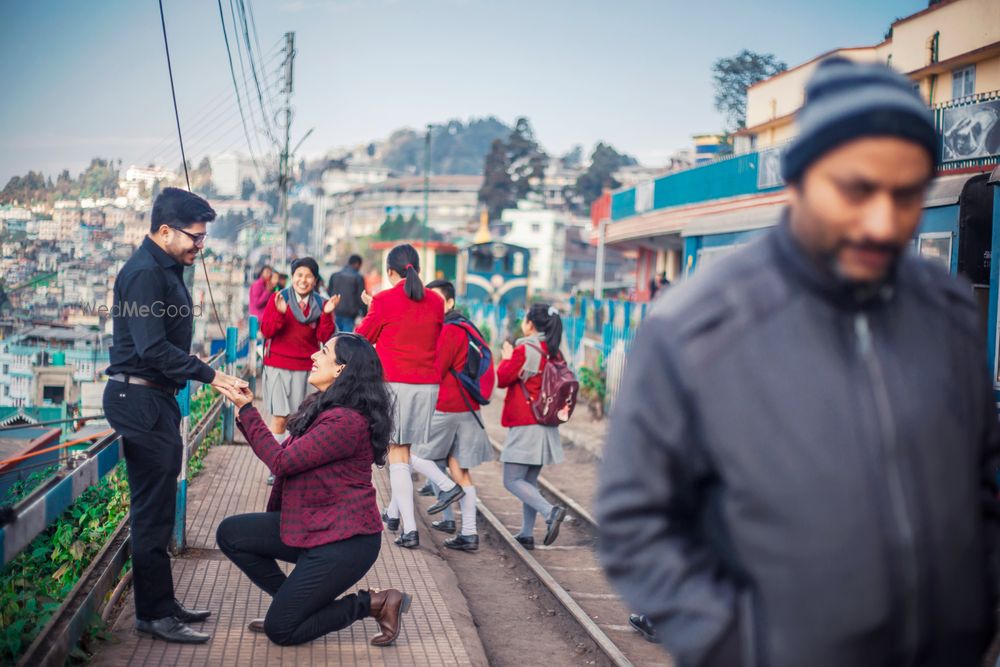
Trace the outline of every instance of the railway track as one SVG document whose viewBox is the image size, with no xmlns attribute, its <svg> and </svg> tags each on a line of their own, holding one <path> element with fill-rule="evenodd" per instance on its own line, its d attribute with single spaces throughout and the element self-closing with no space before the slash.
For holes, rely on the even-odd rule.
<svg viewBox="0 0 1000 667">
<path fill-rule="evenodd" d="M 501 463 L 480 465 L 473 473 L 478 491 L 478 512 L 507 547 L 532 573 L 592 640 L 612 665 L 672 665 L 660 646 L 647 641 L 628 624 L 629 611 L 606 579 L 596 556 L 597 529 L 596 521 L 589 508 L 589 499 L 596 482 L 596 456 L 580 450 L 567 448 L 566 462 L 545 468 L 539 481 L 543 494 L 552 502 L 567 506 L 569 512 L 556 543 L 548 547 L 540 545 L 545 523 L 540 518 L 536 525 L 536 548 L 528 551 L 512 537 L 521 525 L 521 503 L 503 488 Z M 499 434 L 504 430 L 490 426 L 488 430 L 494 449 L 500 450 Z"/>
</svg>

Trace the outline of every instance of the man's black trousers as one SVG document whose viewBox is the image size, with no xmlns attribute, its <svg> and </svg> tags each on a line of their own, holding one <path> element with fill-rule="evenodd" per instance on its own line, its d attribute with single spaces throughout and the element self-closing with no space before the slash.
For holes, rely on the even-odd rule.
<svg viewBox="0 0 1000 667">
<path fill-rule="evenodd" d="M 183 446 L 179 430 L 180 410 L 174 396 L 164 390 L 110 380 L 107 384 L 103 400 L 104 412 L 109 423 L 122 437 L 131 496 L 130 523 L 134 594 L 137 619 L 154 620 L 172 615 L 174 611 L 174 591 L 168 548 L 174 525 L 177 481 L 180 472 Z"/>
</svg>

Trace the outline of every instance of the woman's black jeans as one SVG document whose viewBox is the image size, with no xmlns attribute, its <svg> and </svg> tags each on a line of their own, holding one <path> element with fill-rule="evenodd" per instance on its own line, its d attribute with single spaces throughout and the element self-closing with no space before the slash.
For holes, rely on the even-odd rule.
<svg viewBox="0 0 1000 667">
<path fill-rule="evenodd" d="M 273 600 L 266 614 L 264 628 L 269 639 L 279 645 L 301 644 L 346 627 L 370 614 L 370 595 L 365 591 L 336 598 L 359 582 L 376 561 L 380 548 L 381 534 L 361 535 L 311 548 L 289 547 L 281 541 L 279 533 L 280 512 L 269 512 L 229 516 L 219 525 L 216 538 L 220 548 L 256 585 L 272 596 Z M 296 563 L 292 573 L 286 577 L 275 560 Z"/>
</svg>

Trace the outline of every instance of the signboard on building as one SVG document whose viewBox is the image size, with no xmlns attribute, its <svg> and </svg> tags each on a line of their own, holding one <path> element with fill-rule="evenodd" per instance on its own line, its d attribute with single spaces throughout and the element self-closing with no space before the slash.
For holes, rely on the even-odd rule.
<svg viewBox="0 0 1000 667">
<path fill-rule="evenodd" d="M 942 110 L 942 161 L 947 162 L 1000 155 L 1000 99 L 949 108 Z"/>
<path fill-rule="evenodd" d="M 781 173 L 781 163 L 782 147 L 771 147 L 761 149 L 758 154 L 758 166 L 757 189 L 762 190 L 782 186 L 784 183 Z"/>
<path fill-rule="evenodd" d="M 636 184 L 635 189 L 635 212 L 638 214 L 649 210 L 653 208 L 654 182 L 650 180 Z"/>
</svg>

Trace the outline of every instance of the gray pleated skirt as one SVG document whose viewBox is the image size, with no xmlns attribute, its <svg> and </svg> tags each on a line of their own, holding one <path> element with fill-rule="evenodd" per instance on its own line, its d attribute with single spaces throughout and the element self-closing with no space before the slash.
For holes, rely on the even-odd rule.
<svg viewBox="0 0 1000 667">
<path fill-rule="evenodd" d="M 526 465 L 548 465 L 562 462 L 564 457 L 558 426 L 529 425 L 509 427 L 499 461 L 506 463 L 516 463 Z"/>
<path fill-rule="evenodd" d="M 411 452 L 422 459 L 439 460 L 454 456 L 462 468 L 470 469 L 483 463 L 494 460 L 495 456 L 492 446 L 486 433 L 471 412 L 456 413 L 435 411 L 431 423 L 431 435 L 428 441 L 413 445 Z"/>
<path fill-rule="evenodd" d="M 306 396 L 316 391 L 308 382 L 309 371 L 296 371 L 269 366 L 263 366 L 263 406 L 266 413 L 271 416 L 286 417 L 296 412 Z"/>
<path fill-rule="evenodd" d="M 401 444 L 410 444 L 426 442 L 430 439 L 431 423 L 437 401 L 438 385 L 388 382 L 387 384 L 394 398 L 394 419 L 392 443 Z"/>
</svg>

